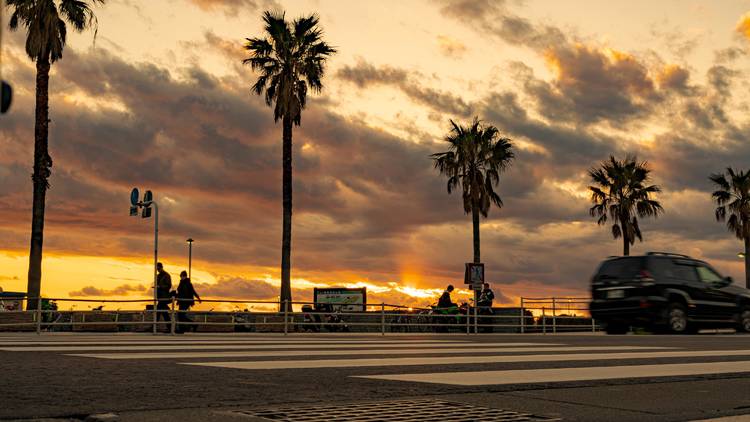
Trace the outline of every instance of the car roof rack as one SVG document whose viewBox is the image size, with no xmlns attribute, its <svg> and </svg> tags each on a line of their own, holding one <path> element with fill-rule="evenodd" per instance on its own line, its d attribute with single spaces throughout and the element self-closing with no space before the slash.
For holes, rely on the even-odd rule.
<svg viewBox="0 0 750 422">
<path fill-rule="evenodd" d="M 648 256 L 669 256 L 676 257 L 692 259 L 687 255 L 668 252 L 651 251 L 646 254 Z"/>
</svg>

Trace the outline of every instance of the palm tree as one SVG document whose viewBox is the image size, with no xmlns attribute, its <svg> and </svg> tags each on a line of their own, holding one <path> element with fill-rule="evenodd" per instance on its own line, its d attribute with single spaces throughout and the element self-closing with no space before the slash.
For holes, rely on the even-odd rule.
<svg viewBox="0 0 750 422">
<path fill-rule="evenodd" d="M 105 0 L 6 0 L 7 5 L 12 11 L 9 23 L 10 30 L 16 30 L 21 26 L 25 27 L 27 34 L 25 48 L 30 59 L 36 63 L 36 97 L 33 180 L 33 204 L 27 294 L 28 299 L 40 297 L 41 271 L 45 202 L 46 192 L 49 187 L 48 180 L 51 174 L 52 160 L 48 152 L 49 96 L 49 74 L 51 65 L 62 58 L 67 33 L 66 20 L 78 33 L 93 26 L 96 35 L 97 21 L 89 3 L 94 4 L 98 3 L 103 4 Z M 27 300 L 27 309 L 36 309 L 39 301 Z"/>
<path fill-rule="evenodd" d="M 716 221 L 726 221 L 727 228 L 739 238 L 744 241 L 744 251 L 746 286 L 750 289 L 750 170 L 737 172 L 731 168 L 727 168 L 727 174 L 720 173 L 711 175 L 709 179 L 720 188 L 711 194 L 718 206 L 715 211 Z"/>
<path fill-rule="evenodd" d="M 613 220 L 612 233 L 615 239 L 622 237 L 623 241 L 623 255 L 628 257 L 630 246 L 635 243 L 635 239 L 643 240 L 642 234 L 639 227 L 638 218 L 651 217 L 656 217 L 664 211 L 660 203 L 651 197 L 662 191 L 657 185 L 649 185 L 651 170 L 647 168 L 647 163 L 637 161 L 635 156 L 628 156 L 623 160 L 617 160 L 614 156 L 610 156 L 609 160 L 602 163 L 599 168 L 593 168 L 588 171 L 592 181 L 598 186 L 588 186 L 591 193 L 591 200 L 594 205 L 590 210 L 590 215 L 598 218 L 597 223 L 604 226 L 610 218 Z"/>
<path fill-rule="evenodd" d="M 463 191 L 463 204 L 465 213 L 471 213 L 473 226 L 473 262 L 481 263 L 479 216 L 487 217 L 490 208 L 493 203 L 499 208 L 503 206 L 501 198 L 495 191 L 500 175 L 511 163 L 514 158 L 511 139 L 500 137 L 497 127 L 489 125 L 483 125 L 476 116 L 470 125 L 463 126 L 451 120 L 451 131 L 444 139 L 449 145 L 449 151 L 431 154 L 435 167 L 442 174 L 448 177 L 447 188 L 449 194 L 460 186 Z"/>
<path fill-rule="evenodd" d="M 301 122 L 301 112 L 305 108 L 308 89 L 319 92 L 323 89 L 322 81 L 326 60 L 337 51 L 322 40 L 323 32 L 319 25 L 319 17 L 314 14 L 287 22 L 283 12 L 277 13 L 266 11 L 263 15 L 265 33 L 263 37 L 248 38 L 244 48 L 250 53 L 250 57 L 242 61 L 246 64 L 250 64 L 253 70 L 259 73 L 258 79 L 252 87 L 252 91 L 259 96 L 265 94 L 266 105 L 274 107 L 274 121 L 282 120 L 283 164 L 283 223 L 281 273 L 281 303 L 291 303 L 290 269 L 291 265 L 292 179 L 292 138 L 293 124 L 299 126 Z"/>
</svg>

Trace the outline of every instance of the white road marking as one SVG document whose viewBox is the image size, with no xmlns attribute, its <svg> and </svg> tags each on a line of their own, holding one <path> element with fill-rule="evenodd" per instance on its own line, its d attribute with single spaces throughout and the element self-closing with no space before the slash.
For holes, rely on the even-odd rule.
<svg viewBox="0 0 750 422">
<path fill-rule="evenodd" d="M 329 356 L 352 355 L 401 355 L 465 353 L 469 350 L 473 353 L 509 353 L 540 352 L 538 347 L 507 347 L 472 349 L 451 347 L 449 348 L 392 349 L 335 350 L 269 351 L 205 352 L 178 352 L 156 353 L 120 353 L 98 354 L 69 354 L 69 356 L 122 360 L 153 359 L 217 358 L 240 357 L 275 357 L 298 356 Z M 603 346 L 591 346 L 587 347 L 554 347 L 544 348 L 543 352 L 603 351 L 622 350 L 643 350 L 664 349 L 657 347 Z"/>
<path fill-rule="evenodd" d="M 540 355 L 482 356 L 436 357 L 392 358 L 325 360 L 247 361 L 215 362 L 184 362 L 180 364 L 241 369 L 293 369 L 316 368 L 361 367 L 416 366 L 491 363 L 546 362 L 581 361 L 637 359 L 704 357 L 743 356 L 750 356 L 750 350 L 715 350 L 711 351 L 692 351 L 613 353 L 591 354 L 544 354 Z"/>
<path fill-rule="evenodd" d="M 681 376 L 736 373 L 750 372 L 750 361 L 736 361 L 732 362 L 723 362 L 621 366 L 541 369 L 469 372 L 382 375 L 353 376 L 357 378 L 443 384 L 467 386 L 521 384 L 600 380 Z"/>
<path fill-rule="evenodd" d="M 0 347 L 0 351 L 25 352 L 66 352 L 89 351 L 137 351 L 160 350 L 186 350 L 219 349 L 231 350 L 238 349 L 246 350 L 279 349 L 329 349 L 358 348 L 370 346 L 382 348 L 444 347 L 448 346 L 459 347 L 471 345 L 471 348 L 503 347 L 509 343 L 424 343 L 414 344 L 406 342 L 389 343 L 381 344 L 377 343 L 339 344 L 330 344 L 323 342 L 319 344 L 250 344 L 246 345 L 232 344 L 227 345 L 215 344 L 180 345 L 171 344 L 167 345 L 145 345 L 99 346 L 95 345 L 87 346 L 72 345 L 68 346 L 34 346 Z"/>
</svg>

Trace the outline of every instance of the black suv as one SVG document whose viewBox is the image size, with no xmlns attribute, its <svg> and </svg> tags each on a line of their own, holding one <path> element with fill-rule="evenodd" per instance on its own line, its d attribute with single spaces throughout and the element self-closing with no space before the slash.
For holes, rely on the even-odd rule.
<svg viewBox="0 0 750 422">
<path fill-rule="evenodd" d="M 731 277 L 723 277 L 707 263 L 682 255 L 658 252 L 651 252 L 644 256 L 611 257 L 603 262 L 592 279 L 590 312 L 595 321 L 603 325 L 608 334 L 625 334 L 630 327 L 643 327 L 657 332 L 690 333 L 704 327 L 734 327 L 740 331 L 750 332 L 750 290 L 733 285 Z"/>
</svg>

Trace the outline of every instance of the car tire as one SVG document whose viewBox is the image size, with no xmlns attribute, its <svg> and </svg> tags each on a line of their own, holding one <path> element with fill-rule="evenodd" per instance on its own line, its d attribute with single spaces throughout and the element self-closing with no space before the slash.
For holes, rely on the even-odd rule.
<svg viewBox="0 0 750 422">
<path fill-rule="evenodd" d="M 620 323 L 607 323 L 605 327 L 605 332 L 610 335 L 619 335 L 626 334 L 628 331 L 628 326 L 624 324 Z"/>
<path fill-rule="evenodd" d="M 693 332 L 692 327 L 689 325 L 686 307 L 680 303 L 671 303 L 667 310 L 667 328 L 669 333 L 676 334 L 687 334 Z"/>
<path fill-rule="evenodd" d="M 746 332 L 744 333 L 750 332 L 750 308 L 745 307 L 740 310 L 740 312 L 737 323 L 737 331 L 740 332 Z"/>
</svg>

